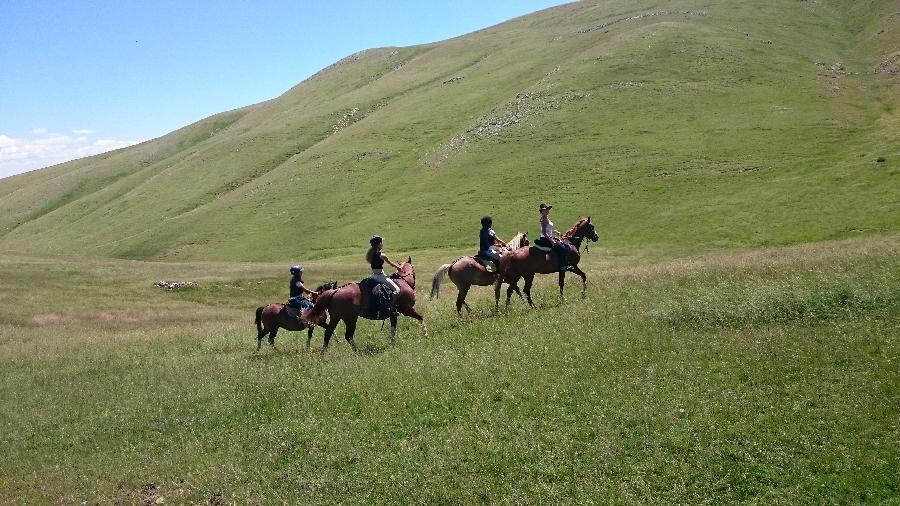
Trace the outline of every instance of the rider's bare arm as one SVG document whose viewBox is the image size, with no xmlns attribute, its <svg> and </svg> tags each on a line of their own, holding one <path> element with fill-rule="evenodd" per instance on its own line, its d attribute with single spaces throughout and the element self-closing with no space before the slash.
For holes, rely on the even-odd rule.
<svg viewBox="0 0 900 506">
<path fill-rule="evenodd" d="M 383 260 L 387 263 L 393 267 L 398 270 L 400 269 L 400 266 L 391 261 L 386 255 L 382 253 L 381 256 L 382 260 Z"/>
</svg>

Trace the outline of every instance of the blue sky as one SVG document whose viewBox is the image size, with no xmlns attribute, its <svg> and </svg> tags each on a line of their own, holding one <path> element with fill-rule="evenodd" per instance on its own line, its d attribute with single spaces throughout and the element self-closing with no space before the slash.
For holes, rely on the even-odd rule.
<svg viewBox="0 0 900 506">
<path fill-rule="evenodd" d="M 276 97 L 325 66 L 353 52 L 371 47 L 412 45 L 451 38 L 564 2 L 560 0 L 460 0 L 452 2 L 334 0 L 329 2 L 221 1 L 125 1 L 0 0 L 0 178 L 154 138 L 216 113 L 264 101 Z"/>
</svg>

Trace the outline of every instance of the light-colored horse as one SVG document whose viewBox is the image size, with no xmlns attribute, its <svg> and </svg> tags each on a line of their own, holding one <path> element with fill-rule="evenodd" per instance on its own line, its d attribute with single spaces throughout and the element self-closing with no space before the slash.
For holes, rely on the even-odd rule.
<svg viewBox="0 0 900 506">
<path fill-rule="evenodd" d="M 446 274 L 457 287 L 459 292 L 456 303 L 457 311 L 459 315 L 464 305 L 468 312 L 472 312 L 465 300 L 468 292 L 473 285 L 480 286 L 489 286 L 495 284 L 498 276 L 498 272 L 490 272 L 472 256 L 464 256 L 441 266 L 434 276 L 432 284 L 431 298 L 439 298 L 441 281 Z M 507 248 L 498 248 L 503 255 L 529 245 L 526 232 L 520 232 L 507 243 Z"/>
</svg>

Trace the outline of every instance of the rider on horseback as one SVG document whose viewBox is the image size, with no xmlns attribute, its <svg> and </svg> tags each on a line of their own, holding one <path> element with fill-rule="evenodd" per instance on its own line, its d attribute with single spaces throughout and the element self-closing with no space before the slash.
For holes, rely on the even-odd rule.
<svg viewBox="0 0 900 506">
<path fill-rule="evenodd" d="M 399 270 L 400 266 L 392 262 L 385 254 L 381 252 L 383 248 L 383 238 L 375 234 L 370 240 L 370 247 L 366 254 L 366 260 L 370 265 L 373 271 L 372 278 L 384 285 L 392 291 L 390 305 L 388 310 L 391 315 L 398 314 L 396 307 L 397 300 L 400 293 L 400 289 L 396 283 L 385 275 L 383 269 L 384 262 Z"/>
<path fill-rule="evenodd" d="M 476 256 L 476 259 L 482 259 L 488 272 L 495 272 L 500 260 L 501 253 L 496 248 L 497 245 L 507 248 L 507 244 L 498 237 L 492 226 L 492 216 L 482 216 L 481 221 L 482 229 L 480 230 L 479 237 L 480 242 L 479 247 L 479 251 Z"/>
<path fill-rule="evenodd" d="M 290 282 L 290 298 L 298 297 L 305 293 L 311 295 L 315 293 L 315 292 L 305 287 L 305 286 L 302 280 L 302 276 L 304 269 L 302 265 L 295 265 L 290 268 L 290 272 L 292 275 Z"/>
<path fill-rule="evenodd" d="M 302 280 L 302 276 L 304 269 L 302 265 L 294 265 L 289 269 L 292 276 L 290 280 L 290 288 L 288 306 L 306 309 L 312 306 L 309 300 L 302 296 L 304 293 L 312 295 L 316 293 L 306 287 Z M 301 317 L 298 311 L 298 319 Z"/>
<path fill-rule="evenodd" d="M 539 221 L 541 228 L 541 237 L 536 240 L 534 244 L 544 247 L 550 247 L 556 254 L 559 265 L 559 271 L 562 273 L 570 269 L 567 258 L 569 247 L 561 241 L 561 234 L 554 228 L 554 224 L 549 218 L 550 210 L 553 206 L 542 203 L 538 206 L 541 217 Z"/>
</svg>

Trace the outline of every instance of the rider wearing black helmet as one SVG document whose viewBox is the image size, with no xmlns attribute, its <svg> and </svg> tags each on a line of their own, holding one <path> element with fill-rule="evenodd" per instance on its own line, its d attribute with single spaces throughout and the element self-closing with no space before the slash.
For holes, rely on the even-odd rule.
<svg viewBox="0 0 900 506">
<path fill-rule="evenodd" d="M 476 257 L 499 264 L 501 254 L 496 248 L 497 245 L 507 248 L 507 244 L 498 237 L 492 227 L 492 217 L 486 215 L 481 218 L 481 222 L 482 228 L 479 234 L 479 251 Z M 494 272 L 489 263 L 485 262 L 489 271 Z"/>
<path fill-rule="evenodd" d="M 288 305 L 293 307 L 306 308 L 312 304 L 306 298 L 302 297 L 303 293 L 312 295 L 316 292 L 308 289 L 303 282 L 302 277 L 304 269 L 302 265 L 294 265 L 289 269 L 292 276 L 290 280 L 289 296 Z M 300 317 L 299 312 L 298 314 L 298 320 Z"/>
<path fill-rule="evenodd" d="M 292 275 L 290 282 L 290 298 L 301 296 L 303 293 L 312 294 L 315 292 L 306 288 L 302 280 L 302 276 L 304 269 L 302 265 L 295 265 L 290 268 L 290 272 Z"/>
</svg>

